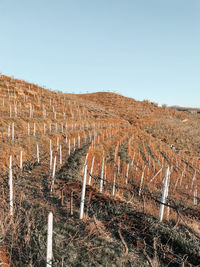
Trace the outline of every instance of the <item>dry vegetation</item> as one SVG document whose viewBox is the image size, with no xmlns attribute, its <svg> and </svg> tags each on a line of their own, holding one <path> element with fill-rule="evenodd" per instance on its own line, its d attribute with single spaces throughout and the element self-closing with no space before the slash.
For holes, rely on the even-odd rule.
<svg viewBox="0 0 200 267">
<path fill-rule="evenodd" d="M 46 266 L 47 213 L 52 210 L 54 217 L 53 256 L 53 266 L 184 266 L 199 266 L 200 260 L 200 203 L 197 193 L 200 187 L 199 174 L 199 147 L 200 115 L 187 114 L 164 107 L 160 107 L 148 101 L 139 102 L 113 93 L 100 93 L 80 95 L 57 93 L 26 82 L 1 75 L 0 80 L 0 127 L 1 131 L 0 162 L 1 173 L 0 182 L 0 209 L 0 266 Z M 170 180 L 163 222 L 159 222 L 158 217 L 165 169 L 168 165 L 170 169 Z M 79 215 L 83 170 L 84 163 L 88 166 L 84 219 L 80 220 Z M 10 216 L 9 197 L 9 158 L 11 154 L 13 159 L 14 215 Z M 55 181 L 52 192 L 52 168 L 50 168 L 50 142 L 53 156 L 52 161 L 57 157 Z M 23 151 L 23 166 L 20 170 L 20 151 Z M 39 148 L 40 161 L 37 157 L 37 144 Z M 102 181 L 101 172 L 103 157 L 104 161 Z M 92 161 L 94 161 L 93 173 L 91 173 Z M 99 192 L 101 181 L 103 190 Z"/>
</svg>

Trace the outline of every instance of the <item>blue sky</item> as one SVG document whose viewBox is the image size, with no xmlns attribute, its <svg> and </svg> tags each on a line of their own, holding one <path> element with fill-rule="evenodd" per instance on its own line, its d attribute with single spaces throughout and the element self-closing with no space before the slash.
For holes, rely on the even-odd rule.
<svg viewBox="0 0 200 267">
<path fill-rule="evenodd" d="M 42 85 L 52 89 L 67 92 L 79 93 L 101 91 L 113 91 L 140 100 L 148 99 L 161 104 L 189 106 L 200 106 L 200 0 L 70 0 L 36 0 L 32 1 L 22 0 L 0 0 L 0 72 L 12 76 Z"/>
</svg>

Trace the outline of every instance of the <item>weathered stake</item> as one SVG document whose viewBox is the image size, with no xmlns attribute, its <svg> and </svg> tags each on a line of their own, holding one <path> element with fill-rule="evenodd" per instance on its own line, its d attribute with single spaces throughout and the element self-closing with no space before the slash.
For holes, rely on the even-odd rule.
<svg viewBox="0 0 200 267">
<path fill-rule="evenodd" d="M 10 215 L 13 216 L 13 184 L 12 169 L 12 156 L 10 156 L 9 167 L 9 187 L 10 191 L 9 189 L 10 195 Z"/>
<path fill-rule="evenodd" d="M 39 163 L 40 162 L 39 151 L 39 145 L 37 143 L 37 162 Z"/>
<path fill-rule="evenodd" d="M 87 170 L 87 165 L 84 165 L 84 173 L 83 178 L 82 191 L 81 196 L 80 211 L 80 219 L 83 219 L 84 210 L 85 194 L 86 186 Z"/>
<path fill-rule="evenodd" d="M 73 190 L 71 191 L 70 200 L 70 214 L 72 217 L 73 213 Z"/>
<path fill-rule="evenodd" d="M 163 189 L 161 200 L 162 203 L 164 203 L 160 205 L 159 221 L 161 222 L 163 219 L 164 209 L 164 205 L 166 201 L 167 192 L 168 188 L 168 183 L 169 171 L 169 167 L 167 167 L 165 173 L 165 177 Z"/>
<path fill-rule="evenodd" d="M 100 179 L 100 183 L 99 192 L 102 193 L 103 188 L 103 184 L 104 170 L 104 158 L 103 156 L 101 170 Z"/>
<path fill-rule="evenodd" d="M 112 195 L 115 196 L 115 191 L 116 177 L 116 171 L 114 174 L 113 187 L 112 191 Z"/>
<path fill-rule="evenodd" d="M 20 168 L 22 171 L 22 161 L 23 151 L 20 151 Z"/>
<path fill-rule="evenodd" d="M 92 163 L 90 171 L 89 179 L 88 183 L 90 186 L 91 182 L 92 176 L 94 163 L 95 157 L 92 158 Z"/>
<path fill-rule="evenodd" d="M 56 157 L 55 155 L 54 161 L 53 170 L 52 177 L 52 181 L 51 190 L 50 190 L 52 193 L 54 184 L 55 177 L 56 163 Z"/>
<path fill-rule="evenodd" d="M 142 186 L 144 178 L 144 174 L 146 166 L 145 165 L 143 172 L 142 173 L 140 185 L 139 192 L 139 197 L 141 194 Z"/>
<path fill-rule="evenodd" d="M 47 241 L 47 255 L 46 260 L 47 264 L 46 265 L 47 267 L 52 266 L 52 244 L 53 228 L 53 215 L 51 211 L 48 216 L 48 226 Z"/>
</svg>

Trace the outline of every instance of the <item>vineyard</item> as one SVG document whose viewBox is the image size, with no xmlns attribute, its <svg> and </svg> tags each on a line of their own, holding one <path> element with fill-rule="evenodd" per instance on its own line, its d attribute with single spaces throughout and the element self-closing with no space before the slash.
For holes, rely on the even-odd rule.
<svg viewBox="0 0 200 267">
<path fill-rule="evenodd" d="M 0 153 L 0 166 L 1 170 L 0 183 L 0 265 L 4 267 L 9 266 L 153 266 L 200 266 L 200 200 L 198 196 L 200 185 L 199 158 L 200 148 L 200 118 L 198 114 L 188 114 L 165 107 L 159 107 L 154 103 L 147 101 L 141 102 L 112 93 L 100 93 L 77 95 L 51 91 L 34 84 L 2 75 L 0 75 L 0 136 L 1 140 Z"/>
</svg>

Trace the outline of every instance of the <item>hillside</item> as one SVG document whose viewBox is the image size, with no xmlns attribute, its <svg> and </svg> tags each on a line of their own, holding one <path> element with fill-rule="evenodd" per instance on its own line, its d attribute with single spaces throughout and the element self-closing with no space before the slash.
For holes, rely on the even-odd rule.
<svg viewBox="0 0 200 267">
<path fill-rule="evenodd" d="M 113 93 L 99 93 L 75 95 L 51 91 L 24 81 L 0 75 L 0 136 L 1 140 L 0 153 L 0 166 L 1 170 L 0 183 L 0 223 L 0 266 L 46 266 L 47 228 L 49 211 L 53 213 L 53 266 L 196 266 L 200 265 L 200 210 L 198 192 L 200 184 L 199 178 L 200 128 L 200 115 L 181 112 L 165 107 L 159 107 L 154 103 L 147 101 L 142 102 Z M 159 219 L 162 192 L 167 170 L 169 171 L 163 220 Z M 83 218 L 79 218 L 83 179 L 84 173 L 86 178 L 85 208 Z M 11 192 L 13 184 L 13 203 Z"/>
</svg>

